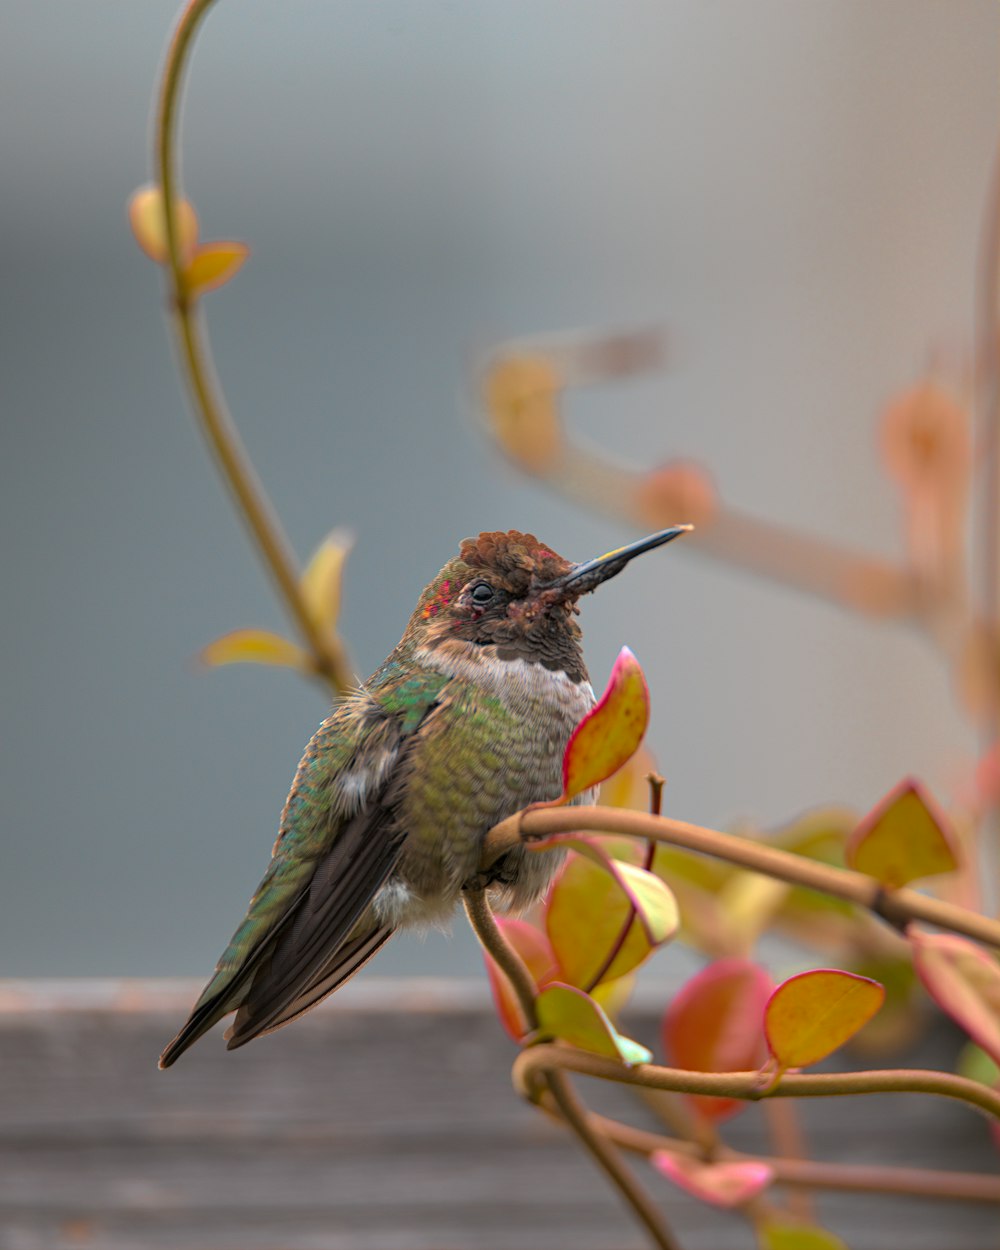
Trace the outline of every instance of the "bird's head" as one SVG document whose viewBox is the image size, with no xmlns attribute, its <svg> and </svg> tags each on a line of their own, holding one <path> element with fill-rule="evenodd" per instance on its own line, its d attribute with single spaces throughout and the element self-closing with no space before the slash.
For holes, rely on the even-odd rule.
<svg viewBox="0 0 1000 1250">
<path fill-rule="evenodd" d="M 522 660 L 565 672 L 576 681 L 585 677 L 580 646 L 580 629 L 575 619 L 578 599 L 621 571 L 636 556 L 667 543 L 692 527 L 677 525 L 583 563 L 572 564 L 530 534 L 517 531 L 485 532 L 462 542 L 459 555 L 447 563 L 425 589 L 409 622 L 407 634 L 418 646 L 469 655 L 469 647 L 492 648 L 490 655 L 502 660 Z"/>
</svg>

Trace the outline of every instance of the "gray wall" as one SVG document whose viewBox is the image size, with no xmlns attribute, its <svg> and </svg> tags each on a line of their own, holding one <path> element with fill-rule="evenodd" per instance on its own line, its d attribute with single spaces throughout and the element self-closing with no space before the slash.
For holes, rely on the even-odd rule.
<svg viewBox="0 0 1000 1250">
<path fill-rule="evenodd" d="M 359 669 L 369 672 L 395 642 L 419 589 L 467 533 L 494 526 L 533 529 L 566 555 L 581 559 L 630 537 L 559 502 L 501 465 L 460 400 L 469 352 L 505 336 L 590 324 L 664 322 L 678 347 L 669 372 L 579 397 L 576 426 L 642 463 L 680 452 L 706 460 L 728 500 L 744 508 L 890 554 L 896 542 L 896 508 L 876 465 L 873 428 L 880 403 L 919 371 L 928 343 L 968 346 L 976 233 L 996 125 L 1000 9 L 983 2 L 679 2 L 325 3 L 245 1 L 212 12 L 197 50 L 186 117 L 185 174 L 208 235 L 248 239 L 255 253 L 242 275 L 208 304 L 220 371 L 251 451 L 301 554 L 337 523 L 358 530 L 343 620 Z M 285 672 L 241 668 L 200 674 L 190 661 L 205 641 L 236 625 L 283 626 L 272 595 L 187 417 L 165 338 L 158 277 L 126 233 L 124 199 L 147 175 L 148 99 L 176 2 L 5 1 L 0 56 L 2 446 L 0 532 L 4 555 L 1 948 L 5 975 L 207 973 L 263 869 L 293 766 L 325 708 L 321 694 Z M 655 699 L 652 741 L 669 779 L 669 810 L 707 824 L 751 814 L 773 822 L 824 799 L 870 804 L 906 771 L 920 772 L 945 793 L 968 746 L 941 669 L 920 641 L 707 564 L 673 547 L 656 570 L 636 568 L 583 610 L 595 684 L 627 641 L 644 661 Z M 455 939 L 401 940 L 378 959 L 380 971 L 477 970 L 477 956 L 459 924 Z"/>
</svg>

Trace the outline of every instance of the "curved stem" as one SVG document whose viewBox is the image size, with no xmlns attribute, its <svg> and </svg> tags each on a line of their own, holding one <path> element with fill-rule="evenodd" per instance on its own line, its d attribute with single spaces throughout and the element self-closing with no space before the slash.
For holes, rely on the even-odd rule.
<svg viewBox="0 0 1000 1250">
<path fill-rule="evenodd" d="M 787 882 L 821 891 L 857 904 L 902 930 L 910 921 L 922 921 L 966 936 L 1000 949 L 1000 922 L 907 888 L 889 891 L 873 878 L 860 873 L 827 865 L 771 846 L 685 822 L 621 809 L 590 807 L 567 808 L 531 808 L 496 824 L 486 839 L 482 862 L 484 867 L 519 843 L 528 845 L 550 835 L 586 830 L 653 839 L 721 859 Z"/>
<path fill-rule="evenodd" d="M 575 1095 L 564 1072 L 551 1071 L 545 1079 L 552 1098 L 562 1116 L 589 1150 L 598 1165 L 613 1183 L 660 1250 L 680 1250 L 680 1246 L 666 1225 L 662 1215 L 632 1175 L 611 1140 L 598 1130 L 587 1110 Z"/>
<path fill-rule="evenodd" d="M 591 1127 L 586 1109 L 577 1098 L 564 1074 L 553 1071 L 544 1078 L 549 1093 L 564 1118 L 612 1182 L 661 1250 L 680 1250 L 661 1217 L 618 1155 L 614 1146 Z M 538 1024 L 535 1005 L 536 987 L 530 972 L 521 957 L 504 938 L 492 913 L 484 886 L 468 886 L 463 892 L 463 901 L 469 921 L 479 941 L 507 978 L 515 992 L 529 1031 L 534 1031 Z"/>
<path fill-rule="evenodd" d="M 522 1052 L 514 1063 L 513 1076 L 515 1086 L 526 1099 L 536 1101 L 539 1088 L 552 1071 L 568 1071 L 629 1085 L 757 1101 L 765 1097 L 814 1097 L 882 1093 L 920 1093 L 945 1097 L 967 1103 L 1000 1121 L 1000 1092 L 958 1075 L 930 1070 L 874 1070 L 858 1072 L 784 1075 L 776 1087 L 763 1089 L 759 1072 L 706 1073 L 649 1065 L 631 1067 L 564 1045 L 554 1043 L 535 1046 Z"/>
<path fill-rule="evenodd" d="M 1000 1176 L 933 1169 L 869 1165 L 859 1165 L 750 1154 L 719 1145 L 712 1151 L 712 1162 L 754 1162 L 766 1164 L 773 1172 L 776 1183 L 793 1189 L 804 1188 L 831 1191 L 881 1194 L 1000 1204 Z M 656 1151 L 663 1150 L 708 1162 L 702 1149 L 691 1141 L 661 1136 L 590 1112 L 588 1118 L 593 1130 L 625 1150 L 648 1157 Z M 547 1091 L 539 1094 L 539 1105 L 557 1120 L 561 1114 Z"/>
<path fill-rule="evenodd" d="M 215 0 L 191 0 L 182 11 L 168 50 L 158 101 L 155 164 L 163 197 L 171 310 L 179 354 L 193 400 L 195 412 L 219 468 L 287 608 L 312 653 L 314 668 L 339 694 L 356 685 L 341 644 L 318 628 L 301 595 L 298 566 L 290 545 L 250 461 L 214 376 L 206 333 L 184 278 L 184 259 L 180 253 L 176 206 L 180 194 L 175 143 L 183 79 L 196 31 Z"/>
<path fill-rule="evenodd" d="M 463 892 L 463 901 L 469 921 L 480 943 L 505 975 L 516 995 L 529 1032 L 536 1031 L 538 1024 L 535 1003 L 537 988 L 531 973 L 518 953 L 504 938 L 495 920 L 483 887 L 467 887 Z"/>
</svg>

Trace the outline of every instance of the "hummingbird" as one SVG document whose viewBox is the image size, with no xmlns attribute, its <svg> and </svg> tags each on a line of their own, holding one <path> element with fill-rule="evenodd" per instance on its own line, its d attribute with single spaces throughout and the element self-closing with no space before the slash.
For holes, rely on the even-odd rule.
<svg viewBox="0 0 1000 1250">
<path fill-rule="evenodd" d="M 334 706 L 306 747 L 284 807 L 269 866 L 241 922 L 187 1021 L 159 1058 L 165 1069 L 217 1022 L 235 1010 L 235 1019 L 225 1036 L 231 1050 L 297 1019 L 356 973 L 398 929 L 446 924 L 467 884 L 488 886 L 492 903 L 505 911 L 522 912 L 543 894 L 559 861 L 513 848 L 483 875 L 478 868 L 483 840 L 492 826 L 531 803 L 556 798 L 562 791 L 562 759 L 569 737 L 596 700 L 583 659 L 577 600 L 622 570 L 634 557 L 669 542 L 691 527 L 676 525 L 586 562 L 571 564 L 527 532 L 485 532 L 469 539 L 424 589 L 398 646 L 368 680 Z"/>
</svg>

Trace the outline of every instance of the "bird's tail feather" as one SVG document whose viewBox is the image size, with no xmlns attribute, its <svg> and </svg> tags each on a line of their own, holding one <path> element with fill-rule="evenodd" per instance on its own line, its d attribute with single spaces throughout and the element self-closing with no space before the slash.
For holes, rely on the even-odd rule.
<svg viewBox="0 0 1000 1250">
<path fill-rule="evenodd" d="M 300 987 L 296 996 L 278 1013 L 255 1013 L 253 988 L 240 1008 L 232 1025 L 225 1034 L 228 1049 L 235 1049 L 256 1038 L 270 1033 L 298 1018 L 355 975 L 375 954 L 395 932 L 393 926 L 383 925 L 368 929 L 359 924 L 358 928 L 337 950 L 328 962 L 318 968 L 312 978 Z M 260 977 L 266 981 L 268 971 L 266 967 L 260 969 Z"/>
</svg>

